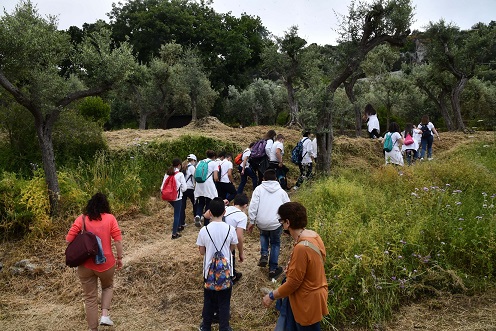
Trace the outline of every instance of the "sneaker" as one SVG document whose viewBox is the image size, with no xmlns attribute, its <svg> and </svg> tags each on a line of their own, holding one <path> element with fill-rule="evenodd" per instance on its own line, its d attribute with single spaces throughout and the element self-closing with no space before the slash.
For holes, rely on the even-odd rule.
<svg viewBox="0 0 496 331">
<path fill-rule="evenodd" d="M 175 234 L 174 236 L 174 233 L 171 237 L 171 239 L 177 239 L 181 237 L 181 234 L 179 233 Z"/>
<path fill-rule="evenodd" d="M 258 263 L 258 266 L 261 267 L 266 267 L 268 263 L 268 256 L 266 255 L 262 255 Z"/>
<path fill-rule="evenodd" d="M 429 158 L 426 160 L 430 161 L 434 159 L 432 157 L 427 157 Z"/>
<path fill-rule="evenodd" d="M 100 325 L 109 326 L 113 326 L 114 324 L 112 320 L 111 320 L 109 316 L 101 316 L 100 323 Z"/>
<path fill-rule="evenodd" d="M 276 279 L 281 275 L 283 271 L 282 267 L 277 267 L 275 270 L 269 271 L 269 280 Z"/>
<path fill-rule="evenodd" d="M 195 216 L 195 226 L 197 227 L 201 227 L 200 216 L 196 215 L 198 216 Z"/>
<path fill-rule="evenodd" d="M 179 232 L 184 230 L 184 226 L 179 226 L 178 228 L 178 232 Z"/>
<path fill-rule="evenodd" d="M 242 277 L 242 273 L 240 272 L 235 272 L 233 278 L 232 276 L 232 280 L 233 284 L 237 283 L 240 279 Z"/>
</svg>

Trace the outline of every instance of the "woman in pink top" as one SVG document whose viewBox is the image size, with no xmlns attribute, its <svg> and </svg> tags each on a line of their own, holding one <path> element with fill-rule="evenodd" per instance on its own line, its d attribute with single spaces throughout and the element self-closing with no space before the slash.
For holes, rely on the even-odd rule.
<svg viewBox="0 0 496 331">
<path fill-rule="evenodd" d="M 89 328 L 93 331 L 98 330 L 98 325 L 114 325 L 109 316 L 110 305 L 113 294 L 113 281 L 115 269 L 119 270 L 123 267 L 122 259 L 123 255 L 122 242 L 122 235 L 116 219 L 111 213 L 109 204 L 105 195 L 101 193 L 97 193 L 89 200 L 84 214 L 77 217 L 65 238 L 68 243 L 72 242 L 82 228 L 84 220 L 85 230 L 93 233 L 101 239 L 101 245 L 106 261 L 97 265 L 94 258 L 89 259 L 79 266 L 77 270 L 82 286 L 86 312 L 86 317 Z M 102 315 L 99 324 L 98 321 L 98 279 L 100 279 L 102 291 L 101 297 Z M 111 245 L 113 239 L 117 254 L 117 259 L 114 257 Z"/>
</svg>

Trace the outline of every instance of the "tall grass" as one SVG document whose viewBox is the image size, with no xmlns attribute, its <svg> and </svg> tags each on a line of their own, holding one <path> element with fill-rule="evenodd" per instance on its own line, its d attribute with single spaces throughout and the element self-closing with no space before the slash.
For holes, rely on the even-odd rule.
<svg viewBox="0 0 496 331">
<path fill-rule="evenodd" d="M 307 207 L 311 227 L 320 233 L 326 245 L 327 252 L 326 269 L 329 285 L 329 306 L 330 314 L 326 319 L 326 324 L 335 326 L 356 324 L 374 327 L 389 319 L 402 301 L 426 295 L 434 295 L 443 291 L 473 293 L 486 287 L 494 278 L 494 263 L 496 256 L 496 222 L 494 204 L 496 197 L 496 148 L 494 144 L 486 145 L 482 143 L 462 148 L 444 158 L 402 169 L 391 166 L 379 168 L 366 173 L 349 170 L 341 171 L 339 176 L 318 181 L 300 191 L 297 199 Z"/>
</svg>

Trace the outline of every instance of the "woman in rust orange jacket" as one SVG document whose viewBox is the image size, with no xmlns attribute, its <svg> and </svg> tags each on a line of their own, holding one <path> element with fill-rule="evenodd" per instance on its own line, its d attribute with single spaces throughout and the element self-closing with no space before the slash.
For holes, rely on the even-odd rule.
<svg viewBox="0 0 496 331">
<path fill-rule="evenodd" d="M 325 273 L 324 264 L 326 253 L 324 243 L 318 234 L 314 231 L 305 229 L 307 222 L 306 208 L 298 202 L 287 202 L 279 207 L 278 213 L 285 232 L 291 235 L 295 242 L 286 271 L 286 281 L 277 289 L 264 296 L 263 303 L 266 307 L 270 306 L 274 300 L 289 297 L 289 314 L 286 314 L 286 320 L 279 320 L 275 330 L 320 330 L 320 322 L 323 316 L 328 314 L 327 300 L 328 294 L 328 286 Z M 294 315 L 294 321 L 290 318 Z"/>
<path fill-rule="evenodd" d="M 86 317 L 89 328 L 93 331 L 98 330 L 98 280 L 100 280 L 102 290 L 101 299 L 102 314 L 99 325 L 114 325 L 109 316 L 110 305 L 113 294 L 113 280 L 115 270 L 120 270 L 123 266 L 122 261 L 123 255 L 121 231 L 119 227 L 116 219 L 111 213 L 109 204 L 105 195 L 101 193 L 96 193 L 88 202 L 85 213 L 76 218 L 66 237 L 68 243 L 72 242 L 77 235 L 81 231 L 84 220 L 85 230 L 93 233 L 100 238 L 104 258 L 98 261 L 94 258 L 89 259 L 79 266 L 77 270 L 82 286 L 86 312 Z M 113 240 L 117 255 L 117 259 L 114 256 L 111 245 L 111 240 Z"/>
</svg>

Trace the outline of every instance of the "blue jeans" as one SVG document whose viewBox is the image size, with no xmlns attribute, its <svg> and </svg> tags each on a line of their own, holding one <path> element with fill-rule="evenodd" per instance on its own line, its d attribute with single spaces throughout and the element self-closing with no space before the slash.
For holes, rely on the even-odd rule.
<svg viewBox="0 0 496 331">
<path fill-rule="evenodd" d="M 261 255 L 265 256 L 269 256 L 269 271 L 273 271 L 277 269 L 278 265 L 278 260 L 280 248 L 280 240 L 283 227 L 281 224 L 277 229 L 270 231 L 260 230 Z M 270 246 L 270 257 L 269 254 L 269 244 Z"/>
<path fill-rule="evenodd" d="M 195 216 L 199 216 L 201 217 L 209 208 L 209 206 L 211 199 L 206 197 L 201 196 L 197 198 L 196 205 L 196 211 Z M 204 220 L 204 224 L 205 226 L 208 225 L 209 221 L 209 219 L 205 218 Z"/>
<path fill-rule="evenodd" d="M 231 288 L 225 290 L 219 291 L 208 290 L 204 288 L 204 301 L 202 315 L 203 321 L 202 330 L 207 331 L 211 331 L 212 319 L 216 310 L 218 311 L 219 323 L 219 331 L 226 331 L 230 330 L 229 322 L 230 316 L 230 302 L 232 290 L 232 286 Z"/>
<path fill-rule="evenodd" d="M 427 138 L 421 138 L 421 149 L 420 158 L 423 158 L 425 155 L 426 149 L 427 151 L 427 157 L 430 158 L 432 157 L 432 148 L 434 136 L 431 135 Z"/>
<path fill-rule="evenodd" d="M 292 310 L 289 299 L 288 297 L 278 300 L 276 307 L 279 310 L 280 314 L 274 331 L 321 331 L 320 322 L 315 323 L 307 326 L 303 326 L 298 323 L 294 320 L 294 316 Z"/>
<path fill-rule="evenodd" d="M 169 201 L 169 203 L 173 206 L 174 210 L 174 217 L 172 233 L 173 235 L 177 234 L 180 224 L 181 220 L 180 220 L 182 208 L 182 200 L 178 200 L 174 201 Z"/>
<path fill-rule="evenodd" d="M 244 188 L 246 183 L 247 183 L 247 177 L 250 177 L 252 181 L 253 189 L 255 189 L 258 183 L 257 175 L 256 174 L 251 167 L 246 167 L 244 170 L 244 174 L 241 174 L 241 172 L 243 169 L 240 165 L 238 168 L 241 175 L 241 180 L 239 185 L 237 189 L 237 194 L 239 194 L 243 193 Z"/>
</svg>

